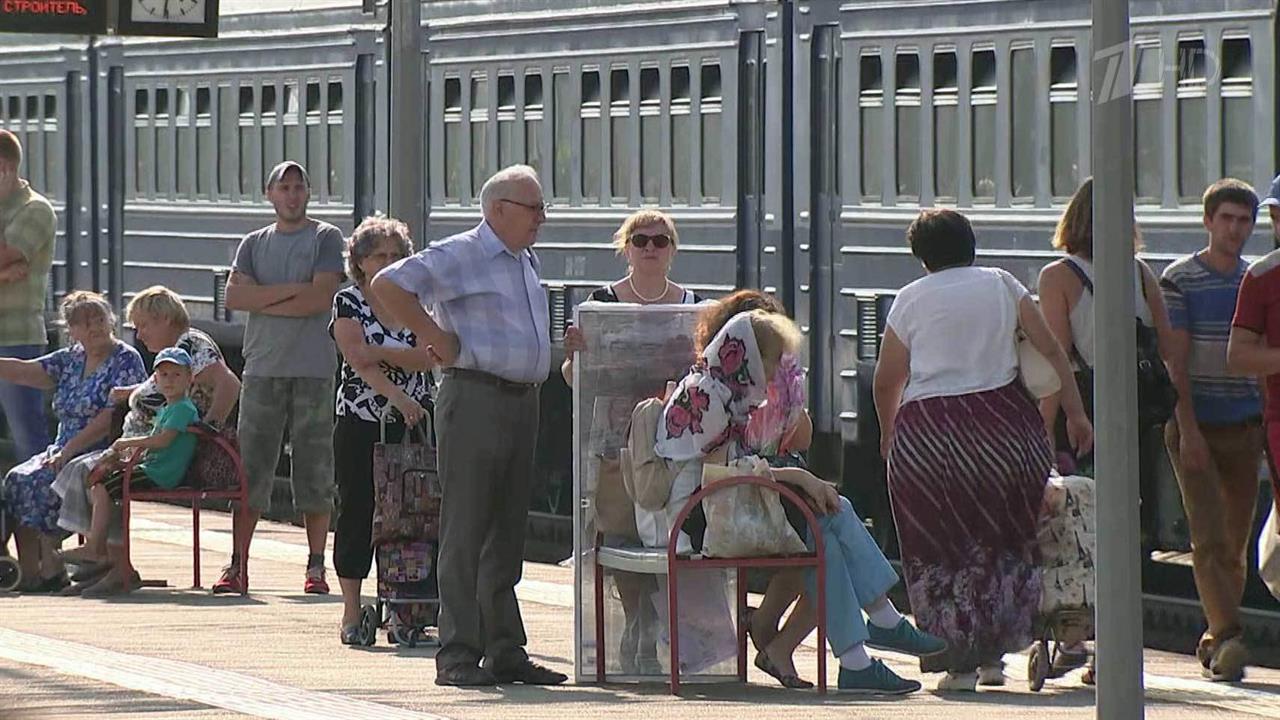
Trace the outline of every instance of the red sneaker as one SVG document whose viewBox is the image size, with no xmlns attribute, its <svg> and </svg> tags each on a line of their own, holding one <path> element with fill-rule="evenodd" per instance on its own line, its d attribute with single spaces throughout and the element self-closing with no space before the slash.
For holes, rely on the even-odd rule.
<svg viewBox="0 0 1280 720">
<path fill-rule="evenodd" d="M 223 568 L 220 579 L 212 586 L 212 594 L 242 594 L 244 590 L 241 579 L 240 569 L 233 565 L 228 565 Z"/>
<path fill-rule="evenodd" d="M 327 594 L 331 591 L 325 578 L 325 571 L 323 567 L 315 567 L 307 570 L 304 586 L 304 593 L 311 594 Z"/>
</svg>

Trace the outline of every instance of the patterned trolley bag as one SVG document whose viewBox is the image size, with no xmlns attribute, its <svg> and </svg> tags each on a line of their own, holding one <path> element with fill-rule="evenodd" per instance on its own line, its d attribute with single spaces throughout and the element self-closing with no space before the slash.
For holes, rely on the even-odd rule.
<svg viewBox="0 0 1280 720">
<path fill-rule="evenodd" d="M 387 627 L 390 639 L 410 645 L 432 641 L 425 628 L 436 625 L 439 604 L 434 567 L 438 537 L 441 496 L 433 434 L 428 414 L 422 424 L 407 430 L 399 443 L 386 443 L 385 418 L 381 426 L 381 441 L 373 447 L 374 508 L 372 542 L 376 548 L 378 597 L 376 608 L 365 606 L 361 623 L 366 643 L 371 644 L 376 627 Z"/>
<path fill-rule="evenodd" d="M 1084 661 L 1074 650 L 1067 654 L 1065 648 L 1072 648 L 1092 638 L 1094 630 L 1096 528 L 1094 513 L 1094 481 L 1087 477 L 1077 476 L 1061 477 L 1054 474 L 1046 484 L 1038 543 L 1042 564 L 1043 591 L 1036 626 L 1036 636 L 1028 657 L 1028 684 L 1031 691 L 1040 691 L 1046 679 L 1058 678 Z M 1089 660 L 1090 668 L 1086 673 L 1086 683 L 1092 675 L 1092 664 Z"/>
</svg>

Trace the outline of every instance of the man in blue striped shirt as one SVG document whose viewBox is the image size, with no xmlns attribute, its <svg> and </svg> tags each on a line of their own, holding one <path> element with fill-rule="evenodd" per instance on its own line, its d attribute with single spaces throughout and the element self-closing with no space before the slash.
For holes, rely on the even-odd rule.
<svg viewBox="0 0 1280 720">
<path fill-rule="evenodd" d="M 443 490 L 439 541 L 440 649 L 436 655 L 437 685 L 479 686 L 503 683 L 560 684 L 567 676 L 532 662 L 524 648 L 527 641 L 514 589 L 520 579 L 539 418 L 539 387 L 551 370 L 548 301 L 539 280 L 540 265 L 532 247 L 546 215 L 537 171 L 519 164 L 500 171 L 486 182 L 479 196 L 484 220 L 475 228 L 437 242 L 381 271 L 371 288 L 392 315 L 432 349 L 444 371 L 436 402 L 439 471 Z"/>
<path fill-rule="evenodd" d="M 1208 247 L 1171 264 L 1160 279 L 1174 333 L 1168 356 L 1171 376 L 1180 396 L 1174 418 L 1166 427 L 1165 442 L 1180 486 L 1191 537 L 1194 577 L 1208 625 L 1196 652 L 1208 676 L 1215 680 L 1239 681 L 1248 658 L 1241 636 L 1239 608 L 1246 577 L 1246 546 L 1250 536 L 1258 488 L 1262 441 L 1260 392 L 1255 378 L 1231 376 L 1227 370 L 1227 345 L 1240 285 L 1248 266 L 1242 258 L 1244 244 L 1253 232 L 1259 201 L 1252 187 L 1238 180 L 1225 179 L 1213 184 L 1204 194 L 1204 224 L 1209 234 Z"/>
</svg>

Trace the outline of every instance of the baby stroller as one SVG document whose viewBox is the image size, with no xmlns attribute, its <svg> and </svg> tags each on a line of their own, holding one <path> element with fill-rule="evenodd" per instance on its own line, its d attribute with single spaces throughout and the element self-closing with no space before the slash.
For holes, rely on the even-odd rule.
<svg viewBox="0 0 1280 720">
<path fill-rule="evenodd" d="M 1075 662 L 1065 662 L 1069 656 L 1062 648 L 1083 645 L 1094 636 L 1094 588 L 1096 537 L 1094 518 L 1094 480 L 1081 476 L 1063 477 L 1053 475 L 1045 490 L 1044 517 L 1038 539 L 1043 565 L 1043 589 L 1040 611 L 1035 623 L 1035 640 L 1029 655 L 1027 676 L 1030 690 L 1039 692 L 1047 679 L 1058 678 L 1092 660 L 1090 652 L 1070 653 L 1081 659 Z"/>
<path fill-rule="evenodd" d="M 439 603 L 435 569 L 441 497 L 433 435 L 429 413 L 417 427 L 407 430 L 401 443 L 387 444 L 384 419 L 380 442 L 374 449 L 374 493 L 373 542 L 376 548 L 377 578 L 376 604 L 363 606 L 359 626 L 359 643 L 372 647 L 379 629 L 386 628 L 389 642 L 410 647 L 438 645 L 438 640 L 429 629 L 436 625 Z M 415 435 L 421 439 L 420 443 L 412 442 Z"/>
</svg>

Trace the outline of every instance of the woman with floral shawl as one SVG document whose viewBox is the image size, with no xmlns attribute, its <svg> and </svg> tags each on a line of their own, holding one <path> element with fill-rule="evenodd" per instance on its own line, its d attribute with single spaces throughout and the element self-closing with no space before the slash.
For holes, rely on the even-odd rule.
<svg viewBox="0 0 1280 720">
<path fill-rule="evenodd" d="M 688 463 L 674 484 L 668 508 L 672 517 L 697 487 L 702 462 L 710 457 L 732 460 L 773 455 L 803 416 L 804 398 L 803 374 L 795 355 L 802 338 L 797 328 L 783 315 L 755 311 L 734 316 L 702 351 L 699 363 L 682 379 L 667 402 L 656 440 L 656 453 L 670 460 Z M 818 512 L 825 544 L 827 617 L 830 644 L 841 665 L 837 686 L 843 691 L 882 694 L 905 694 L 920 689 L 920 683 L 899 677 L 881 661 L 869 658 L 866 646 L 882 647 L 922 655 L 944 650 L 942 641 L 920 632 L 897 611 L 885 595 L 898 579 L 847 502 L 829 485 L 802 468 L 774 469 L 773 479 L 797 487 Z M 681 537 L 681 544 L 698 545 L 697 531 Z M 795 673 L 782 677 L 770 672 L 787 686 Z M 862 609 L 867 608 L 871 622 L 864 621 Z"/>
</svg>

